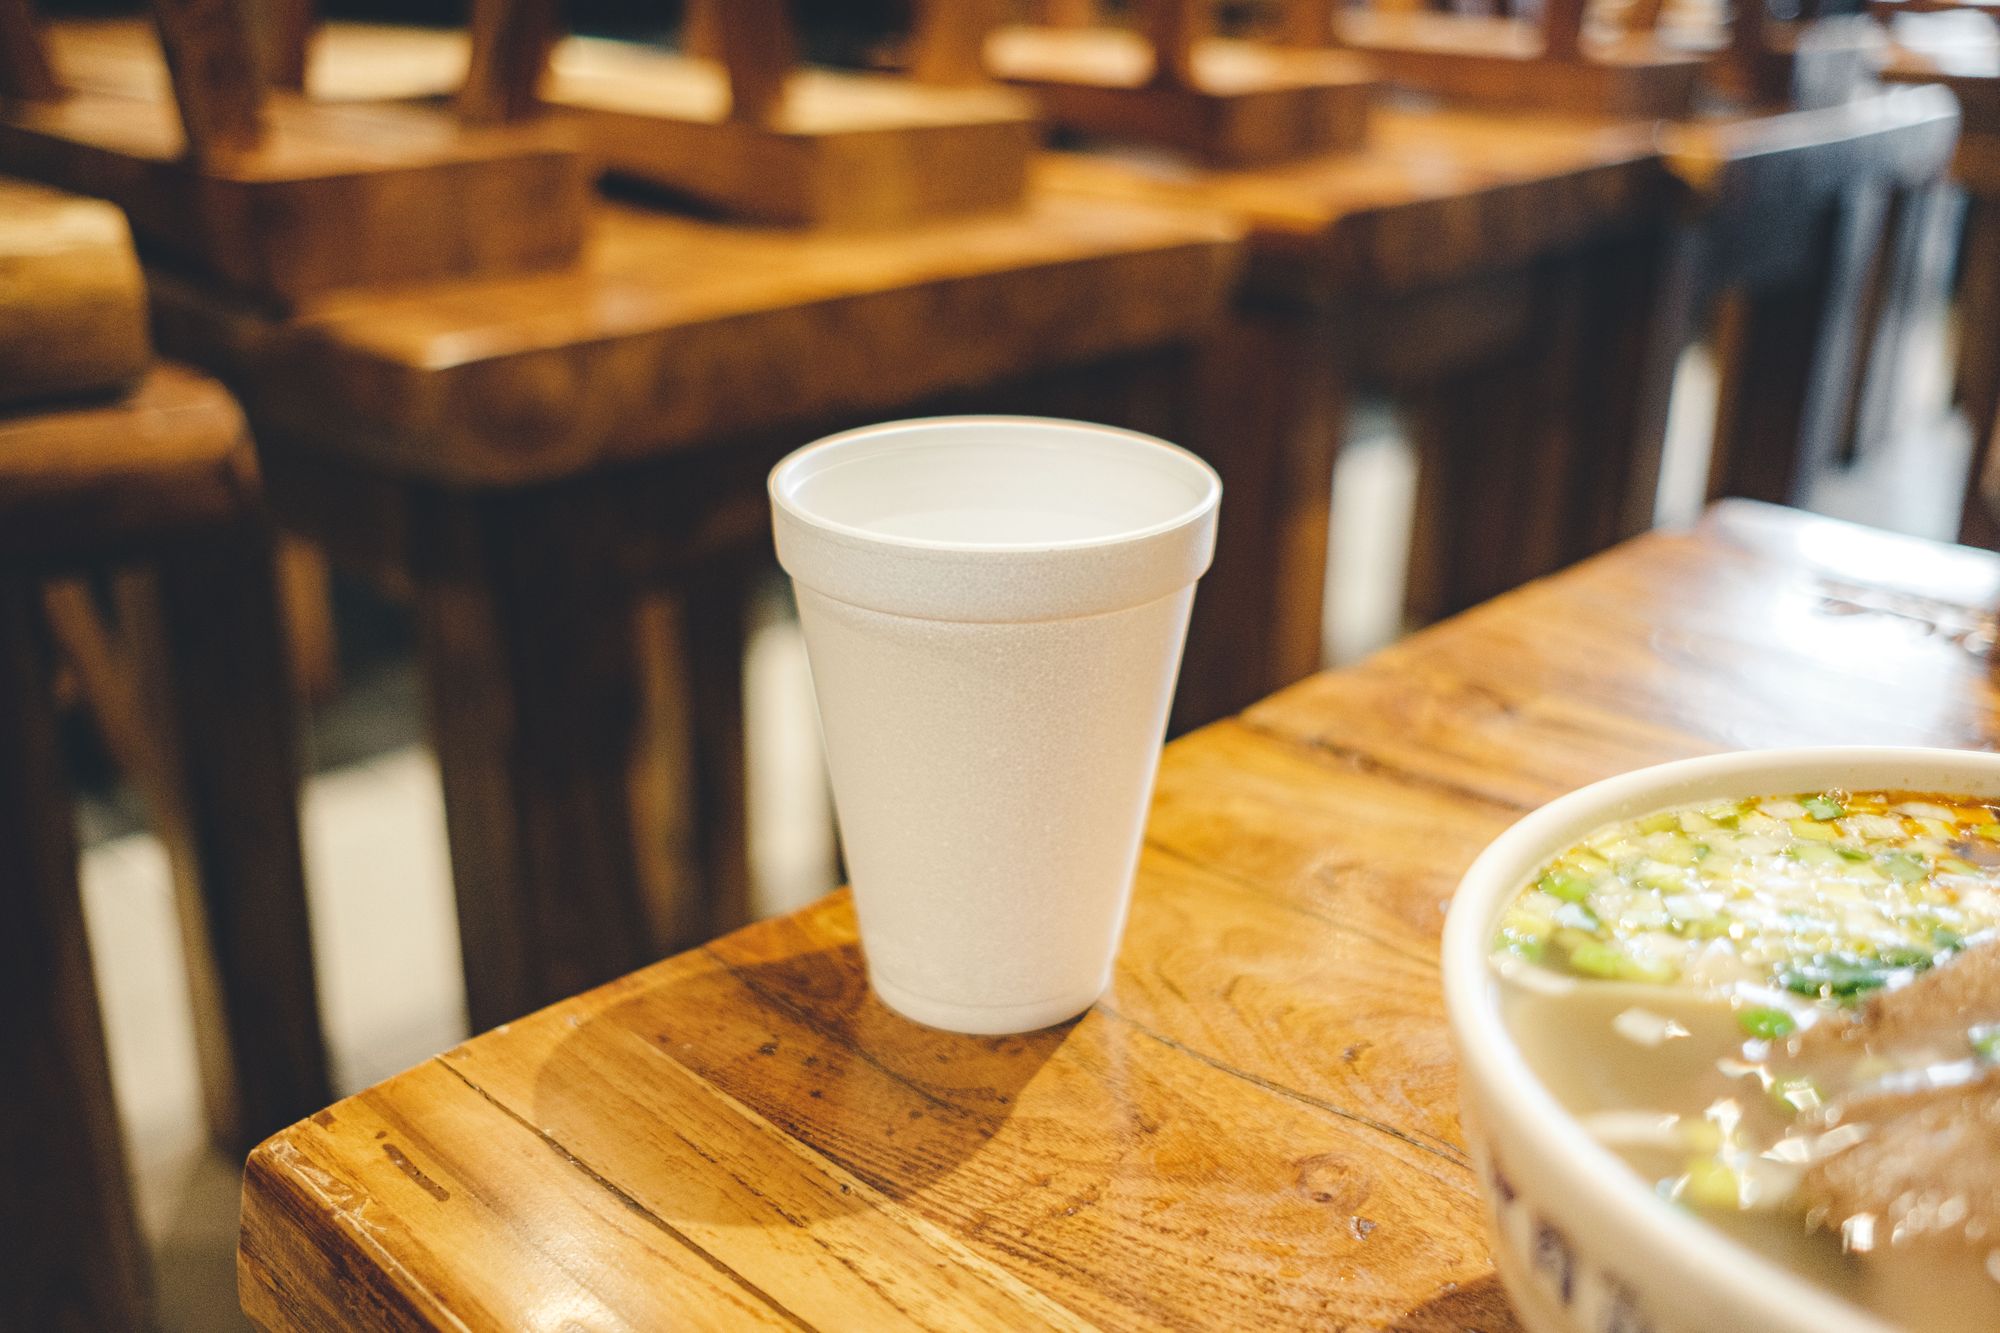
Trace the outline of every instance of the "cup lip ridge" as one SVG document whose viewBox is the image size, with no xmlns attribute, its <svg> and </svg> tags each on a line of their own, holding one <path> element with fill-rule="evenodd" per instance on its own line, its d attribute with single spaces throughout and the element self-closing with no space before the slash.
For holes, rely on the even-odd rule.
<svg viewBox="0 0 2000 1333">
<path fill-rule="evenodd" d="M 821 438 L 788 454 L 773 467 L 767 479 L 767 490 L 773 507 L 801 526 L 858 544 L 938 554 L 1012 556 L 1049 552 L 1085 551 L 1133 544 L 1200 524 L 1218 508 L 1223 490 L 1220 476 L 1211 465 L 1186 448 L 1143 432 L 1080 420 L 1029 415 L 965 414 L 901 419 L 852 429 Z M 1107 438 L 1157 449 L 1185 463 L 1202 484 L 1202 494 L 1192 506 L 1160 522 L 1100 536 L 1044 541 L 996 542 L 933 539 L 883 533 L 825 518 L 797 504 L 786 492 L 786 483 L 817 457 L 862 441 L 899 434 L 982 426 L 1050 426 L 1069 433 Z"/>
</svg>

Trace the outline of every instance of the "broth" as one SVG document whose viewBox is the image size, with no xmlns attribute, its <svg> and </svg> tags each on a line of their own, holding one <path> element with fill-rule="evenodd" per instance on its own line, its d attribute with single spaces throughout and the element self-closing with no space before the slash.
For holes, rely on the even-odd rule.
<svg viewBox="0 0 2000 1333">
<path fill-rule="evenodd" d="M 1530 1065 L 1580 1125 L 1668 1197 L 1766 1255 L 1895 1323 L 1935 1330 L 2000 1329 L 2000 816 L 1986 802 L 1932 792 L 1831 792 L 1692 803 L 1601 828 L 1552 860 L 1507 908 L 1494 940 L 1504 1019 Z"/>
</svg>

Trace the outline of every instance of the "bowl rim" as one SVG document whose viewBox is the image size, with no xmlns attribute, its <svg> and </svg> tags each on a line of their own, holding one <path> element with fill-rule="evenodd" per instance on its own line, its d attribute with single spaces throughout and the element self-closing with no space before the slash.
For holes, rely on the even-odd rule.
<svg viewBox="0 0 2000 1333">
<path fill-rule="evenodd" d="M 1727 1237 L 1723 1232 L 1663 1200 L 1615 1154 L 1592 1139 L 1531 1070 L 1502 1022 L 1489 961 L 1492 925 L 1502 905 L 1540 864 L 1595 826 L 1708 795 L 1776 795 L 1779 788 L 1743 789 L 1765 773 L 1787 790 L 1878 785 L 1865 774 L 1928 766 L 1965 774 L 1970 792 L 2000 796 L 2000 753 L 1927 747 L 1818 746 L 1723 752 L 1636 769 L 1578 788 L 1526 814 L 1486 847 L 1463 876 L 1446 915 L 1441 962 L 1448 1019 L 1459 1062 L 1461 1094 L 1474 1085 L 1516 1134 L 1546 1139 L 1557 1178 L 1541 1182 L 1550 1196 L 1587 1191 L 1655 1240 L 1659 1256 L 1677 1255 L 1676 1267 L 1702 1272 L 1769 1327 L 1887 1330 L 1877 1316 Z M 1777 775 L 1802 769 L 1827 772 L 1861 770 L 1862 776 L 1793 785 Z M 1551 1138 L 1550 1126 L 1568 1126 L 1560 1143 Z"/>
</svg>

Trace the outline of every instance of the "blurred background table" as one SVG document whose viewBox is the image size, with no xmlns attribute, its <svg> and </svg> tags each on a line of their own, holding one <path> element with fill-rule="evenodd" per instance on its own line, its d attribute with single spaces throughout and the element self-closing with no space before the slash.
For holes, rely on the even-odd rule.
<svg viewBox="0 0 2000 1333">
<path fill-rule="evenodd" d="M 1462 1146 L 1436 968 L 1439 928 L 1456 879 L 1484 843 L 1523 812 L 1567 789 L 1635 766 L 1738 746 L 1867 743 L 1988 747 L 2000 741 L 2000 697 L 1990 679 L 2000 559 L 1745 502 L 1725 502 L 1695 532 L 1658 532 L 1424 632 L 1354 669 L 1319 676 L 1167 747 L 1120 965 L 1104 1001 L 1075 1024 L 999 1040 L 941 1034 L 895 1018 L 867 993 L 846 895 L 756 926 L 471 1041 L 287 1130 L 251 1158 L 240 1265 L 246 1309 L 264 1327 L 528 1325 L 558 1309 L 577 1323 L 1049 1327 L 1169 1324 L 1503 1329 L 1513 1322 L 1489 1265 L 1474 1174 Z"/>
</svg>

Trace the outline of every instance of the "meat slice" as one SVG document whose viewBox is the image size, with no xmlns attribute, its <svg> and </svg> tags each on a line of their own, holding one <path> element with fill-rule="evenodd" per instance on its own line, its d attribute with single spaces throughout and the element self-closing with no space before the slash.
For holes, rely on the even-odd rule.
<svg viewBox="0 0 2000 1333">
<path fill-rule="evenodd" d="M 2000 1023 L 2000 938 L 1973 945 L 1946 962 L 1919 975 L 1907 985 L 1873 994 L 1856 1017 L 1819 1022 L 1800 1036 L 1794 1054 L 1813 1063 L 1821 1057 L 1869 1051 L 1890 1056 L 1905 1050 L 1934 1052 L 1932 1059 L 1961 1059 L 1973 1054 L 1967 1039 L 1968 1030 L 1981 1024 Z"/>
<path fill-rule="evenodd" d="M 1865 1127 L 1866 1135 L 1858 1142 L 1809 1166 L 1801 1185 L 1801 1200 L 1818 1223 L 1838 1231 L 1853 1218 L 1869 1219 L 1862 1228 L 1849 1230 L 1848 1238 L 1858 1250 L 1935 1241 L 1967 1244 L 1982 1252 L 2000 1244 L 2000 1069 L 1989 1069 L 1978 1079 L 1962 1085 L 1858 1098 L 1841 1106 L 1840 1121 Z"/>
</svg>

